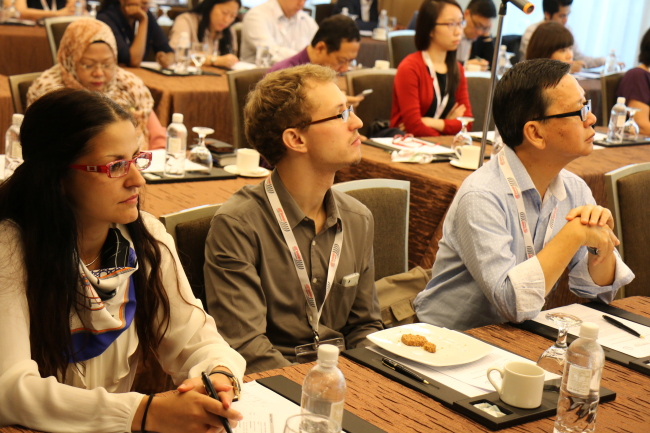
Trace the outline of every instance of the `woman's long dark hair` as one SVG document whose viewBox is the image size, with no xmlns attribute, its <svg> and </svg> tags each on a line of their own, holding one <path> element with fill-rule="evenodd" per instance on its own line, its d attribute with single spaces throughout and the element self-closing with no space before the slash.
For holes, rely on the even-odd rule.
<svg viewBox="0 0 650 433">
<path fill-rule="evenodd" d="M 574 45 L 574 39 L 570 30 L 560 23 L 552 21 L 547 21 L 540 24 L 536 29 L 530 38 L 526 53 L 526 60 L 541 58 L 550 58 L 557 51 Z"/>
<path fill-rule="evenodd" d="M 63 182 L 75 160 L 90 151 L 88 142 L 113 123 L 133 119 L 121 107 L 101 94 L 84 90 L 63 89 L 46 94 L 27 109 L 21 130 L 24 163 L 0 187 L 0 221 L 11 220 L 18 226 L 21 237 L 26 279 L 26 294 L 30 318 L 30 342 L 32 359 L 37 363 L 42 377 L 59 375 L 64 382 L 69 359 L 75 359 L 70 327 L 70 317 L 73 312 L 79 312 L 86 307 L 80 292 L 81 277 L 79 270 L 78 231 L 74 210 L 64 192 Z M 168 326 L 170 314 L 169 300 L 163 287 L 160 269 L 161 252 L 158 243 L 146 229 L 140 216 L 137 220 L 127 225 L 141 269 L 133 274 L 137 303 L 135 325 L 144 357 L 151 350 L 156 350 Z M 162 319 L 158 324 L 157 315 L 160 311 Z"/>
<path fill-rule="evenodd" d="M 422 4 L 418 13 L 416 24 L 415 42 L 416 48 L 420 51 L 427 51 L 431 42 L 431 33 L 443 8 L 447 4 L 455 6 L 462 12 L 460 5 L 454 0 L 425 0 Z M 454 96 L 460 81 L 460 73 L 456 56 L 456 50 L 446 52 L 445 62 L 447 66 L 447 93 Z"/>
<path fill-rule="evenodd" d="M 203 42 L 206 29 L 210 29 L 210 17 L 213 7 L 218 4 L 227 3 L 231 1 L 236 1 L 241 8 L 241 0 L 205 0 L 198 4 L 191 12 L 201 15 L 197 33 L 198 41 Z M 223 30 L 221 39 L 219 41 L 219 51 L 221 55 L 233 53 L 231 26 L 229 26 Z"/>
</svg>

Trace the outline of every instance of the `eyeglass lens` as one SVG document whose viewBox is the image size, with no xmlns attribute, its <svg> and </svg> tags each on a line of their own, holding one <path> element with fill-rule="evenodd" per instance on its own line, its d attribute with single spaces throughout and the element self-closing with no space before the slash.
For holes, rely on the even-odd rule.
<svg viewBox="0 0 650 433">
<path fill-rule="evenodd" d="M 145 155 L 140 154 L 133 161 L 129 160 L 125 160 L 117 161 L 111 164 L 109 170 L 110 177 L 120 177 L 124 176 L 128 173 L 131 162 L 133 162 L 137 170 L 141 171 L 149 167 L 152 161 Z"/>
</svg>

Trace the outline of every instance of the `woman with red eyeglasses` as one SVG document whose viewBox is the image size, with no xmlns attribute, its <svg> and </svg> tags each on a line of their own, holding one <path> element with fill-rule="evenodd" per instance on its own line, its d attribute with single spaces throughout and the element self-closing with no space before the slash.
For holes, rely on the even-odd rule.
<svg viewBox="0 0 650 433">
<path fill-rule="evenodd" d="M 418 14 L 416 25 L 415 44 L 418 51 L 409 55 L 400 62 L 394 81 L 393 100 L 390 125 L 394 128 L 398 128 L 417 137 L 445 135 L 454 135 L 461 130 L 461 122 L 456 118 L 464 116 L 471 117 L 472 115 L 464 69 L 456 59 L 456 50 L 461 40 L 464 23 L 463 11 L 455 0 L 428 0 L 423 2 Z"/>
<path fill-rule="evenodd" d="M 24 162 L 0 187 L 0 426 L 18 424 L 41 431 L 112 432 L 139 431 L 176 432 L 222 431 L 218 416 L 227 417 L 234 426 L 242 416 L 230 406 L 246 366 L 243 358 L 228 346 L 193 294 L 177 256 L 173 240 L 156 218 L 139 210 L 140 193 L 145 182 L 139 171 L 149 167 L 151 154 L 140 150 L 132 117 L 112 100 L 98 93 L 85 90 L 62 89 L 46 94 L 28 108 L 20 131 Z M 163 398 L 130 392 L 138 365 L 152 352 L 165 371 L 171 375 L 180 392 Z M 221 396 L 221 403 L 206 396 L 200 374 L 213 373 L 210 378 Z"/>
</svg>

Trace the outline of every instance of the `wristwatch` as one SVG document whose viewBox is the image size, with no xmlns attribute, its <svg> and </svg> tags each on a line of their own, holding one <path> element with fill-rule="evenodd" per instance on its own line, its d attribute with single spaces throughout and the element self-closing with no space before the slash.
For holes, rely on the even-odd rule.
<svg viewBox="0 0 650 433">
<path fill-rule="evenodd" d="M 241 391 L 241 386 L 239 381 L 237 377 L 231 373 L 223 370 L 216 370 L 211 372 L 208 376 L 215 374 L 220 374 L 224 375 L 229 378 L 232 386 L 233 386 L 234 396 L 233 401 L 238 401 L 240 397 Z"/>
<path fill-rule="evenodd" d="M 590 247 L 587 246 L 586 249 L 587 247 L 588 252 L 594 255 L 599 255 L 599 251 L 598 248 Z"/>
</svg>

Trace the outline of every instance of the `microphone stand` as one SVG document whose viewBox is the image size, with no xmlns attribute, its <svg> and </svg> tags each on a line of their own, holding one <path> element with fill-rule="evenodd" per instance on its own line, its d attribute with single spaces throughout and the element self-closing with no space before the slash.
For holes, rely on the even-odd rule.
<svg viewBox="0 0 650 433">
<path fill-rule="evenodd" d="M 501 43 L 503 21 L 506 14 L 508 0 L 502 0 L 502 1 L 499 11 L 499 15 L 492 62 L 491 72 L 490 89 L 486 106 L 483 127 L 483 133 L 481 143 L 480 157 L 478 163 L 479 169 L 483 164 L 487 139 L 487 135 L 491 118 L 493 99 L 496 83 L 496 73 L 498 66 L 498 56 Z"/>
</svg>

